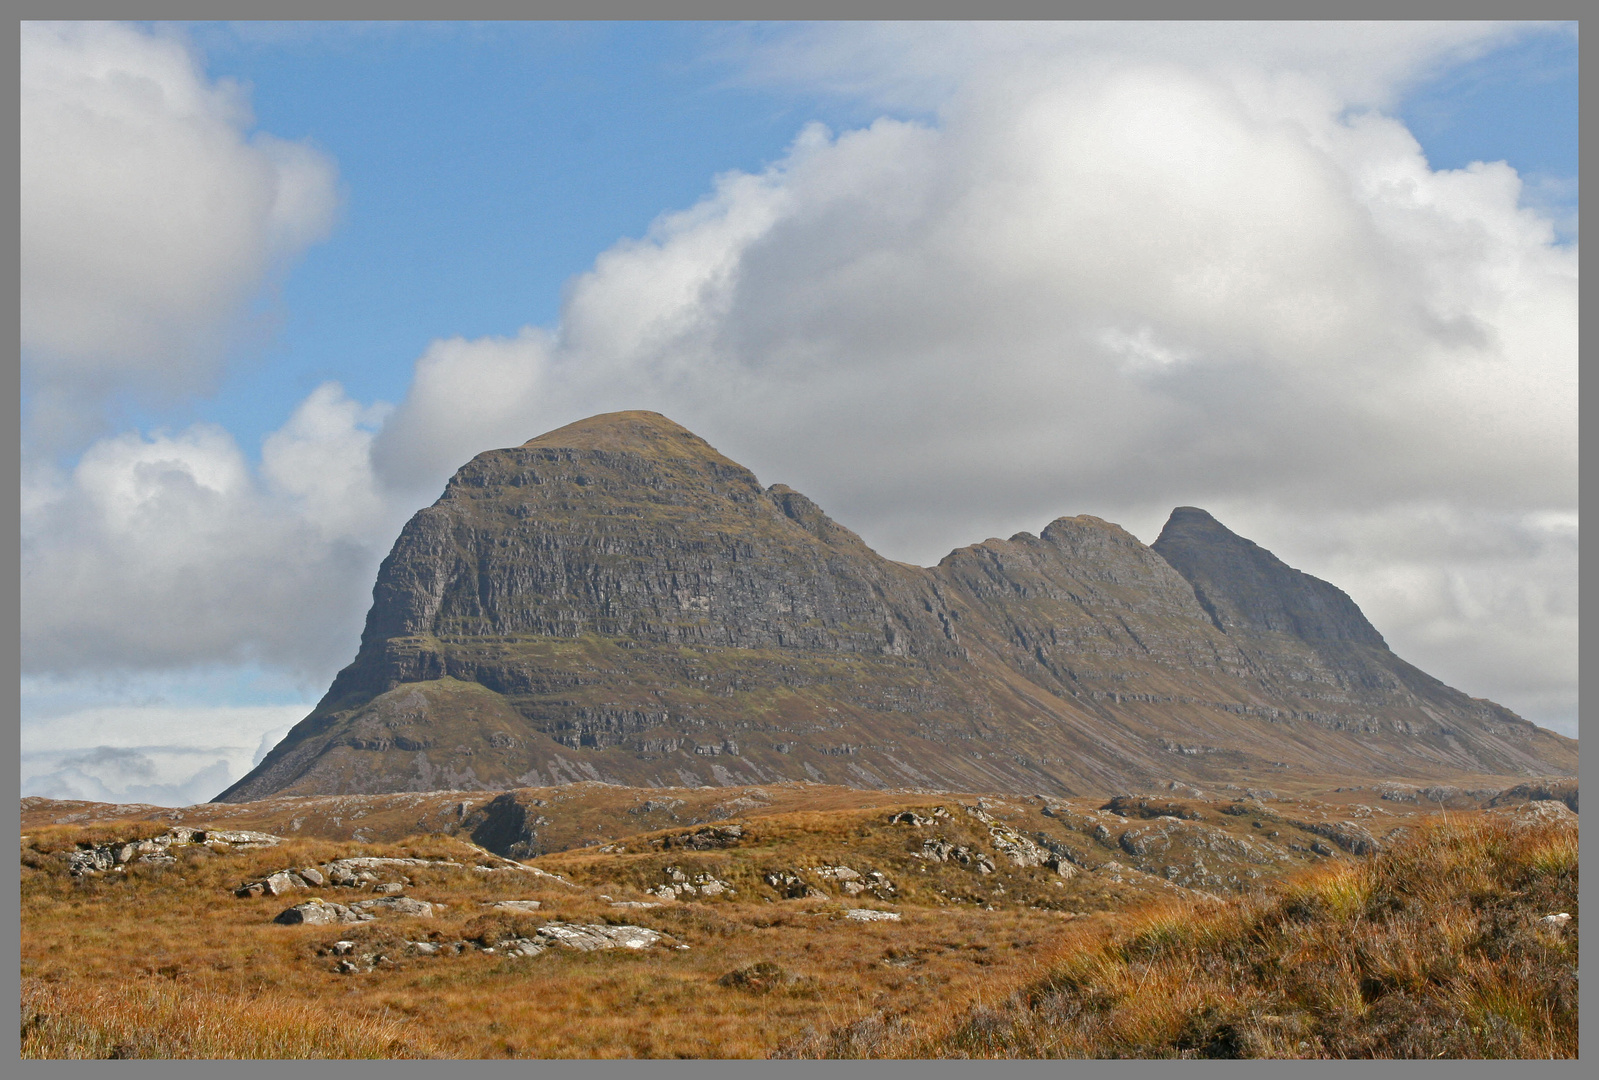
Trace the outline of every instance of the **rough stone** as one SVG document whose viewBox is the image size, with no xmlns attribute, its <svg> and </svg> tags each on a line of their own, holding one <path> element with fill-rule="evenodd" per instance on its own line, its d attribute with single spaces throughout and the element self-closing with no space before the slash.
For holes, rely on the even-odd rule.
<svg viewBox="0 0 1599 1080">
<path fill-rule="evenodd" d="M 373 916 L 367 912 L 358 911 L 344 905 L 314 899 L 286 909 L 274 918 L 273 922 L 288 925 L 324 925 L 362 922 L 370 920 Z"/>
<path fill-rule="evenodd" d="M 281 871 L 268 876 L 263 882 L 265 892 L 272 896 L 279 896 L 303 887 L 303 883 L 296 880 L 295 876 L 285 871 Z"/>
<path fill-rule="evenodd" d="M 196 841 L 208 844 L 226 844 L 231 847 L 252 848 L 275 846 L 283 842 L 283 838 L 272 834 L 246 830 L 221 830 L 209 829 L 196 834 Z"/>
<path fill-rule="evenodd" d="M 349 906 L 360 912 L 371 914 L 386 914 L 403 916 L 428 918 L 433 916 L 435 904 L 407 897 L 400 896 L 358 901 Z"/>
<path fill-rule="evenodd" d="M 533 899 L 522 899 L 520 900 L 503 900 L 489 903 L 493 909 L 519 913 L 530 913 L 538 910 L 541 906 L 541 901 Z"/>
</svg>

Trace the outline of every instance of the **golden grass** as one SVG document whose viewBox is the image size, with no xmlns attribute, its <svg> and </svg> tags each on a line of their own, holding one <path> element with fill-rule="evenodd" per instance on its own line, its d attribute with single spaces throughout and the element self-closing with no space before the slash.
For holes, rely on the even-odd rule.
<svg viewBox="0 0 1599 1080">
<path fill-rule="evenodd" d="M 432 1057 L 428 1047 L 401 1019 L 359 1015 L 304 1002 L 240 998 L 173 983 L 135 982 L 109 986 L 61 985 L 28 978 L 22 985 L 21 1057 L 46 1059 L 173 1058 L 225 1059 L 386 1058 Z"/>
<path fill-rule="evenodd" d="M 1162 904 L 1110 927 L 1069 933 L 1046 976 L 1027 982 L 994 1004 L 974 1004 L 945 1025 L 887 1013 L 815 1036 L 787 1048 L 795 1056 L 972 1057 L 1358 1057 L 1576 1058 L 1578 923 L 1551 932 L 1538 919 L 1555 911 L 1577 912 L 1577 831 L 1569 826 L 1480 819 L 1430 822 L 1401 847 L 1356 863 L 1333 864 L 1223 904 Z"/>
<path fill-rule="evenodd" d="M 449 904 L 433 919 L 384 918 L 354 926 L 278 926 L 271 921 L 293 898 L 235 899 L 232 888 L 251 876 L 355 854 L 416 856 L 476 863 L 478 852 L 452 837 L 424 834 L 377 845 L 302 838 L 262 850 L 183 849 L 176 863 L 72 880 L 55 854 L 85 837 L 85 827 L 29 834 L 21 877 L 25 1055 L 48 1056 L 762 1057 L 767 1056 L 1421 1056 L 1560 1056 L 1575 1052 L 1576 921 L 1559 933 L 1527 928 L 1530 917 L 1577 907 L 1575 829 L 1455 824 L 1417 830 L 1410 845 L 1358 863 L 1340 859 L 1239 901 L 1171 901 L 1148 907 L 1149 888 L 1109 887 L 1101 874 L 1083 873 L 1066 883 L 1039 870 L 1004 866 L 990 876 L 909 857 L 923 833 L 885 823 L 894 806 L 745 816 L 746 840 L 735 849 L 702 851 L 650 847 L 661 831 L 627 837 L 626 854 L 576 850 L 538 861 L 578 883 L 573 888 L 525 874 L 408 868 L 408 895 Z M 414 955 L 406 940 L 499 942 L 551 920 L 645 924 L 690 947 L 579 953 L 557 949 L 530 960 L 472 951 L 446 957 Z M 772 901 L 759 880 L 765 869 L 840 864 L 888 869 L 900 889 L 891 904 L 864 897 Z M 610 900 L 638 899 L 667 863 L 733 880 L 739 897 L 640 909 L 613 909 Z M 341 938 L 385 959 L 369 971 L 341 975 L 326 947 Z M 947 803 L 956 813 L 937 830 L 976 845 L 986 831 L 948 799 L 922 795 L 902 805 Z M 900 910 L 902 922 L 850 923 L 842 910 L 854 902 Z M 495 914 L 484 903 L 509 898 L 541 900 L 535 915 Z M 356 898 L 329 888 L 327 900 Z"/>
<path fill-rule="evenodd" d="M 552 1057 L 764 1057 L 780 1043 L 868 1015 L 888 1003 L 934 1015 L 949 1000 L 966 1001 L 998 979 L 1013 982 L 1033 972 L 1032 957 L 1063 921 L 1056 913 L 1031 910 L 920 909 L 903 905 L 904 922 L 846 922 L 839 901 L 678 903 L 652 909 L 616 910 L 600 895 L 631 896 L 616 879 L 575 889 L 525 874 L 410 868 L 408 894 L 450 905 L 434 919 L 387 919 L 351 926 L 280 926 L 270 919 L 300 895 L 238 900 L 230 890 L 247 877 L 351 854 L 432 856 L 471 862 L 469 848 L 449 838 L 423 837 L 384 846 L 296 840 L 269 849 L 217 854 L 195 847 L 168 868 L 135 865 L 126 872 L 72 880 L 58 858 L 26 853 L 22 873 L 22 974 L 39 1001 L 29 1053 L 47 1056 L 142 1054 L 153 1056 L 305 1056 L 317 1042 L 315 1017 L 336 1017 L 353 1039 L 319 1044 L 327 1056 Z M 529 960 L 472 952 L 446 958 L 407 955 L 404 940 L 498 939 L 527 933 L 546 920 L 648 924 L 691 948 L 579 953 L 557 950 Z M 340 938 L 391 958 L 370 971 L 339 975 L 324 948 Z M 405 1035 L 397 1049 L 359 1038 L 351 1017 L 383 1018 Z M 533 916 L 488 915 L 485 901 L 538 898 L 544 906 Z M 770 987 L 724 976 L 765 963 L 788 976 Z M 861 843 L 853 818 L 825 843 Z M 238 1041 L 220 1045 L 209 1032 L 232 1030 Z M 355 899 L 345 891 L 319 890 L 329 901 Z M 153 987 L 169 996 L 161 1013 Z M 593 860 L 574 852 L 573 865 Z"/>
</svg>

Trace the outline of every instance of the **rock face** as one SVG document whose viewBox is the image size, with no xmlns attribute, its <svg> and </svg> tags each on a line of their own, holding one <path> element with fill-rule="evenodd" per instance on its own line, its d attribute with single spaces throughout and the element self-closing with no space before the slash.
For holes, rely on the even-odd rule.
<svg viewBox="0 0 1599 1080">
<path fill-rule="evenodd" d="M 481 453 L 456 474 L 437 503 L 412 518 L 380 570 L 360 650 L 309 717 L 220 800 L 242 801 L 277 795 L 541 786 L 585 779 L 665 787 L 812 779 L 858 786 L 1107 793 L 1170 776 L 1213 781 L 1293 770 L 1368 776 L 1572 774 L 1577 746 L 1491 703 L 1469 698 L 1397 659 L 1344 592 L 1289 567 L 1195 508 L 1179 508 L 1153 547 L 1097 517 L 1060 518 L 1041 531 L 957 549 L 932 569 L 886 561 L 796 491 L 761 485 L 751 473 L 657 413 L 595 416 L 513 448 Z M 537 820 L 512 825 L 536 846 Z"/>
</svg>

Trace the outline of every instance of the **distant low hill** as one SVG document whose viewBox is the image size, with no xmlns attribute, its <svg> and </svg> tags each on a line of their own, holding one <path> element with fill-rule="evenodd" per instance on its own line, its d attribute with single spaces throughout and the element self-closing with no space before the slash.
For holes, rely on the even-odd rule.
<svg viewBox="0 0 1599 1080">
<path fill-rule="evenodd" d="M 657 413 L 628 412 L 592 417 L 511 448 L 481 453 L 456 474 L 437 503 L 413 516 L 380 569 L 360 649 L 311 714 L 219 802 L 291 795 L 506 789 L 593 780 L 642 786 L 740 785 L 804 780 L 863 787 L 1107 794 L 1173 778 L 1210 783 L 1306 775 L 1430 780 L 1575 774 L 1578 745 L 1485 700 L 1469 698 L 1396 657 L 1346 593 L 1290 567 L 1197 508 L 1178 507 L 1153 546 L 1094 516 L 1062 517 L 1042 530 L 957 549 L 932 569 L 885 560 L 797 491 L 761 482 L 695 435 Z"/>
</svg>

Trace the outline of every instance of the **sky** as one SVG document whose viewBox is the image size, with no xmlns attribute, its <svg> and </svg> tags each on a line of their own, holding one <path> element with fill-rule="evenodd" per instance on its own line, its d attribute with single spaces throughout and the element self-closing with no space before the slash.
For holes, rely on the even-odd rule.
<svg viewBox="0 0 1599 1080">
<path fill-rule="evenodd" d="M 1173 505 L 1199 505 L 1289 562 L 1350 592 L 1397 653 L 1443 680 L 1566 734 L 1577 734 L 1577 29 L 1571 23 L 1284 24 L 24 24 L 21 43 L 22 793 L 178 805 L 208 799 L 256 763 L 353 657 L 377 566 L 405 521 L 469 458 L 600 411 L 646 407 L 685 424 L 768 482 L 798 487 L 887 557 L 930 565 L 954 547 L 1092 512 L 1152 542 Z"/>
</svg>

